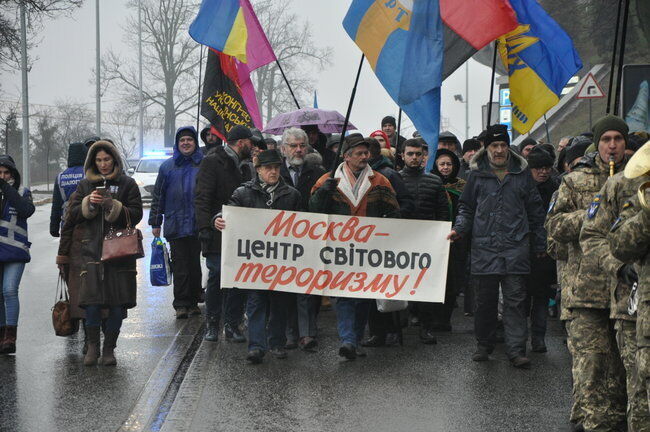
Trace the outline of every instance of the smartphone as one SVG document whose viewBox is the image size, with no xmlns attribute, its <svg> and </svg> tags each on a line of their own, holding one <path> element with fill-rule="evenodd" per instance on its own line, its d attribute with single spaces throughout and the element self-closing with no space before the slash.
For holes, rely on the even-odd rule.
<svg viewBox="0 0 650 432">
<path fill-rule="evenodd" d="M 106 187 L 104 186 L 98 186 L 94 189 L 97 191 L 101 194 L 105 196 L 106 194 Z"/>
</svg>

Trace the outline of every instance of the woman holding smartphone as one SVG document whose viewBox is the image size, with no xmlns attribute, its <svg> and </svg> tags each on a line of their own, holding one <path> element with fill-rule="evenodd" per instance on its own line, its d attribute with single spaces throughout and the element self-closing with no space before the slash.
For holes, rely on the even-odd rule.
<svg viewBox="0 0 650 432">
<path fill-rule="evenodd" d="M 72 196 L 65 219 L 64 231 L 67 227 L 73 229 L 71 248 L 79 248 L 81 257 L 79 297 L 79 306 L 86 310 L 86 323 L 87 349 L 84 360 L 85 366 L 92 366 L 97 364 L 100 351 L 100 327 L 102 323 L 102 310 L 106 311 L 108 316 L 104 326 L 104 344 L 101 353 L 101 364 L 106 365 L 116 365 L 114 351 L 126 310 L 136 306 L 137 283 L 136 278 L 136 259 L 128 259 L 106 262 L 101 262 L 103 240 L 110 228 L 123 229 L 127 227 L 127 214 L 133 227 L 142 219 L 142 203 L 140 193 L 135 181 L 124 173 L 118 151 L 113 144 L 107 141 L 98 141 L 90 147 L 84 167 L 85 177 L 78 185 L 76 193 Z M 56 261 L 62 271 L 70 264 L 69 256 L 59 255 Z"/>
<path fill-rule="evenodd" d="M 30 190 L 21 186 L 21 177 L 12 158 L 8 155 L 0 155 L 0 354 L 10 354 L 16 352 L 17 327 L 19 311 L 19 303 L 18 290 L 26 262 L 30 261 L 30 243 L 27 236 L 27 219 L 35 212 Z"/>
</svg>

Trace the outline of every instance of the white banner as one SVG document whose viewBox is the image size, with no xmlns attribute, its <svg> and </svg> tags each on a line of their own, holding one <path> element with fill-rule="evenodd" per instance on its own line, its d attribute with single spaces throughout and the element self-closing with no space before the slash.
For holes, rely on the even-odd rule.
<svg viewBox="0 0 650 432">
<path fill-rule="evenodd" d="M 222 236 L 221 275 L 221 286 L 248 289 L 272 290 L 329 296 L 433 302 L 444 302 L 450 243 L 446 238 L 451 229 L 451 222 L 358 217 L 223 206 L 223 217 L 227 224 Z"/>
</svg>

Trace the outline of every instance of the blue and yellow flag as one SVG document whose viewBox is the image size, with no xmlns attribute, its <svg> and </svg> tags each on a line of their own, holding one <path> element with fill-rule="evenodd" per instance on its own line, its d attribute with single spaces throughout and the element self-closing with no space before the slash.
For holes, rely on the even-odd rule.
<svg viewBox="0 0 650 432">
<path fill-rule="evenodd" d="M 353 0 L 343 23 L 345 30 L 365 54 L 376 75 L 393 100 L 398 104 L 409 117 L 428 144 L 431 164 L 437 148 L 440 118 L 440 88 L 442 80 L 442 64 L 444 48 L 443 37 L 443 27 L 440 15 L 439 0 Z"/>
<path fill-rule="evenodd" d="M 516 13 L 519 25 L 515 30 L 499 38 L 499 49 L 501 57 L 509 73 L 510 97 L 512 105 L 512 126 L 520 133 L 526 133 L 531 129 L 537 120 L 559 101 L 563 89 L 571 77 L 582 68 L 582 62 L 573 45 L 572 40 L 535 0 L 509 0 Z"/>
</svg>

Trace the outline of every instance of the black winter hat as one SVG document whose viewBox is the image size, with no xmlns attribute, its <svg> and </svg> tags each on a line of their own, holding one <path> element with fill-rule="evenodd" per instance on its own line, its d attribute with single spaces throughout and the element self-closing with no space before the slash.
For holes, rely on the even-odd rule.
<svg viewBox="0 0 650 432">
<path fill-rule="evenodd" d="M 488 127 L 485 132 L 485 136 L 484 141 L 486 149 L 492 142 L 503 141 L 510 145 L 510 135 L 509 137 L 507 126 L 499 124 L 495 124 Z"/>
<path fill-rule="evenodd" d="M 528 167 L 533 168 L 552 167 L 554 163 L 554 159 L 548 152 L 538 145 L 533 148 L 527 157 Z"/>
<path fill-rule="evenodd" d="M 238 140 L 243 139 L 249 139 L 253 140 L 253 135 L 251 131 L 247 126 L 237 125 L 232 128 L 228 134 L 227 139 L 229 142 Z"/>
<path fill-rule="evenodd" d="M 565 156 L 564 161 L 569 164 L 577 158 L 584 156 L 586 150 L 592 143 L 587 139 L 574 143 L 570 146 L 566 148 L 566 152 Z"/>
<path fill-rule="evenodd" d="M 256 159 L 255 164 L 256 167 L 267 165 L 271 165 L 276 164 L 280 165 L 282 162 L 279 152 L 276 150 L 265 150 L 260 152 Z"/>
<path fill-rule="evenodd" d="M 462 153 L 463 155 L 469 151 L 475 150 L 477 151 L 481 149 L 481 144 L 479 140 L 477 139 L 472 138 L 464 141 L 462 148 Z"/>
<path fill-rule="evenodd" d="M 87 153 L 88 148 L 81 142 L 77 142 L 75 143 L 71 143 L 68 148 L 68 155 L 67 159 L 68 163 L 68 167 L 80 166 L 84 165 Z"/>
<path fill-rule="evenodd" d="M 527 138 L 523 140 L 517 147 L 518 152 L 521 154 L 524 148 L 529 145 L 536 146 L 538 145 L 538 142 L 535 140 L 531 138 Z"/>
<path fill-rule="evenodd" d="M 552 144 L 548 143 L 542 143 L 538 145 L 547 152 L 553 159 L 555 162 L 556 156 L 555 148 Z"/>
<path fill-rule="evenodd" d="M 593 142 L 598 148 L 598 144 L 602 135 L 608 131 L 616 131 L 620 132 L 623 136 L 627 145 L 628 139 L 629 127 L 625 121 L 620 117 L 609 114 L 603 117 L 596 122 L 593 126 Z"/>
<path fill-rule="evenodd" d="M 382 119 L 381 126 L 382 127 L 386 124 L 390 124 L 394 127 L 396 127 L 396 122 L 395 117 L 391 116 L 386 116 Z"/>
</svg>

